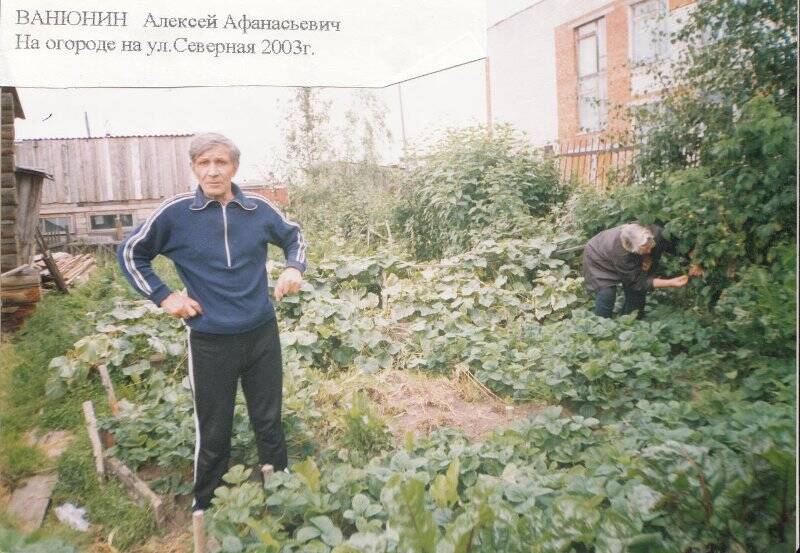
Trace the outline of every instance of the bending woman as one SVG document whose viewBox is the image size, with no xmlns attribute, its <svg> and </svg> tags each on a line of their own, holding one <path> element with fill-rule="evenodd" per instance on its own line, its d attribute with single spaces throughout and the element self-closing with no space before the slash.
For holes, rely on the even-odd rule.
<svg viewBox="0 0 800 553">
<path fill-rule="evenodd" d="M 702 276 L 702 269 L 698 266 L 692 266 L 688 275 L 682 275 L 672 278 L 663 278 L 655 276 L 659 259 L 663 253 L 675 254 L 674 245 L 663 237 L 663 229 L 657 225 L 645 226 L 635 223 L 630 223 L 603 231 L 592 238 L 585 246 L 583 258 L 583 273 L 586 289 L 596 294 L 595 315 L 608 318 L 612 316 L 618 285 L 621 283 L 625 297 L 622 314 L 638 311 L 638 318 L 643 317 L 647 293 L 656 288 L 680 288 L 687 284 L 690 276 Z"/>
</svg>

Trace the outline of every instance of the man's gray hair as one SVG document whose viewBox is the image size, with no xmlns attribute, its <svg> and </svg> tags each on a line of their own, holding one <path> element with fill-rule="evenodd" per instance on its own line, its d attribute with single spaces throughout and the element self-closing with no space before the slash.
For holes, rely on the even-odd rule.
<svg viewBox="0 0 800 553">
<path fill-rule="evenodd" d="M 639 248 L 645 244 L 654 237 L 652 232 L 648 228 L 637 223 L 630 223 L 622 226 L 620 237 L 623 248 L 627 251 L 633 253 L 638 253 Z"/>
<path fill-rule="evenodd" d="M 218 133 L 202 133 L 194 137 L 190 145 L 189 150 L 190 160 L 193 164 L 198 157 L 208 150 L 216 146 L 223 146 L 228 149 L 231 161 L 235 165 L 239 165 L 240 152 L 237 146 L 229 139 L 223 135 Z"/>
</svg>

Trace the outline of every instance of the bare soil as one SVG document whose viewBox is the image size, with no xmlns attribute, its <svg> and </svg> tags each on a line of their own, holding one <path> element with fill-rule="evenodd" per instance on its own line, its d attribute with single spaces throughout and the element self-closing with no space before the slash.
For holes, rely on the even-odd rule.
<svg viewBox="0 0 800 553">
<path fill-rule="evenodd" d="M 467 373 L 455 371 L 452 377 L 433 377 L 405 371 L 387 370 L 376 375 L 374 382 L 365 386 L 364 390 L 384 416 L 398 443 L 402 443 L 406 432 L 410 431 L 418 435 L 426 435 L 440 427 L 449 427 L 458 429 L 471 439 L 481 439 L 493 430 L 505 428 L 515 421 L 526 418 L 542 410 L 543 406 L 532 404 L 509 405 L 484 388 Z"/>
</svg>

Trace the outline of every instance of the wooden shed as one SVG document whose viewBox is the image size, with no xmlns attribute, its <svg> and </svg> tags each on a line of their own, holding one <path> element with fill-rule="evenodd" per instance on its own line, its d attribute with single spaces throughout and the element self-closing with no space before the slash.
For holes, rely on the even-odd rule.
<svg viewBox="0 0 800 553">
<path fill-rule="evenodd" d="M 16 89 L 12 87 L 1 87 L 0 92 L 0 206 L 1 215 L 0 220 L 0 272 L 5 272 L 13 269 L 20 265 L 19 258 L 19 232 L 17 227 L 18 209 L 19 202 L 15 172 L 16 164 L 14 152 L 14 142 L 15 132 L 14 123 L 16 118 L 25 119 L 24 113 Z"/>
<path fill-rule="evenodd" d="M 39 216 L 44 179 L 52 180 L 52 176 L 43 171 L 33 168 L 17 166 L 15 172 L 17 187 L 17 197 L 18 201 L 16 226 L 18 246 L 17 255 L 17 265 L 29 264 L 36 249 L 35 231 L 39 223 Z"/>
<path fill-rule="evenodd" d="M 142 221 L 165 199 L 179 193 L 189 191 L 196 183 L 189 166 L 188 150 L 193 135 L 189 134 L 163 135 L 109 136 L 95 138 L 64 138 L 26 139 L 16 143 L 17 163 L 40 168 L 53 175 L 54 182 L 43 190 L 40 215 L 46 235 L 48 229 L 61 229 L 80 241 L 90 243 L 114 242 Z"/>
</svg>

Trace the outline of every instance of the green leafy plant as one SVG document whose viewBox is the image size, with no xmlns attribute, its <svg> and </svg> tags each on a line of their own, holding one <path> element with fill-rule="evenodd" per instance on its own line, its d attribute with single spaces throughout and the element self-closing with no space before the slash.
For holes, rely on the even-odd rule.
<svg viewBox="0 0 800 553">
<path fill-rule="evenodd" d="M 417 158 L 409 176 L 409 184 L 396 211 L 396 220 L 404 230 L 405 238 L 418 259 L 440 258 L 447 254 L 462 253 L 488 232 L 495 235 L 518 236 L 530 222 L 531 217 L 545 215 L 553 205 L 565 198 L 565 191 L 560 184 L 557 169 L 554 164 L 539 157 L 527 143 L 508 126 L 496 126 L 491 134 L 481 127 L 450 131 L 439 143 Z"/>
</svg>

